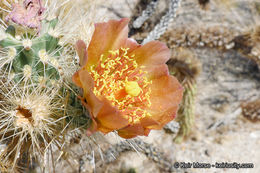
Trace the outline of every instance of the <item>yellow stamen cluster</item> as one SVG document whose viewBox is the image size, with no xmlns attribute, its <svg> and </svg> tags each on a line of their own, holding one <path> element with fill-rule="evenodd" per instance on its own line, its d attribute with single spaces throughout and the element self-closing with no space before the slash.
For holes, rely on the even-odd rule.
<svg viewBox="0 0 260 173">
<path fill-rule="evenodd" d="M 109 51 L 109 54 L 107 56 L 101 55 L 99 62 L 95 65 L 90 66 L 90 72 L 95 82 L 94 91 L 93 89 L 94 94 L 98 97 L 104 97 L 110 101 L 112 105 L 117 107 L 123 114 L 127 116 L 129 123 L 133 123 L 137 122 L 142 118 L 150 115 L 146 110 L 147 106 L 151 106 L 150 98 L 151 90 L 149 86 L 151 83 L 145 75 L 147 72 L 143 70 L 144 66 L 139 66 L 134 58 L 133 54 L 130 58 L 128 55 L 128 48 L 123 48 L 113 51 Z"/>
</svg>

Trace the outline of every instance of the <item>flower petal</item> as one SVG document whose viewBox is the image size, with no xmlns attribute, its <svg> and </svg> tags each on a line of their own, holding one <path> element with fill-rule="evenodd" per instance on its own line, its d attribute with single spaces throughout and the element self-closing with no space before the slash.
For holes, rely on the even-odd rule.
<svg viewBox="0 0 260 173">
<path fill-rule="evenodd" d="M 87 93 L 94 88 L 94 82 L 90 74 L 87 70 L 83 69 L 82 69 L 78 71 L 79 75 L 78 73 L 82 86 L 83 90 L 84 88 L 84 93 L 86 93 L 87 91 Z"/>
<path fill-rule="evenodd" d="M 130 56 L 134 55 L 135 57 L 135 59 L 139 65 L 149 66 L 150 65 L 157 65 L 164 64 L 169 60 L 170 56 L 170 51 L 166 45 L 165 44 L 158 41 L 152 41 L 136 49 L 130 53 Z"/>
<path fill-rule="evenodd" d="M 79 62 L 81 67 L 85 65 L 87 61 L 87 53 L 86 46 L 84 42 L 85 41 L 79 40 L 76 42 L 75 48 L 79 57 L 80 62 Z"/>
<path fill-rule="evenodd" d="M 124 45 L 128 36 L 128 25 L 129 19 L 125 18 L 119 21 L 113 20 L 111 20 L 105 23 L 99 23 L 95 24 L 95 30 L 88 48 L 88 54 L 87 69 L 91 65 L 96 63 L 99 59 L 102 54 L 103 54 L 105 58 L 109 50 L 115 50 L 119 49 L 123 45 Z"/>
<path fill-rule="evenodd" d="M 139 135 L 143 135 L 147 136 L 149 134 L 150 130 L 151 129 L 146 129 L 139 123 L 131 125 L 130 125 L 122 129 L 118 130 L 118 135 L 123 138 L 127 139 L 135 137 Z"/>
<path fill-rule="evenodd" d="M 141 120 L 141 124 L 145 126 L 143 127 L 154 129 L 161 129 L 165 124 L 174 119 L 178 109 L 178 105 L 180 104 L 182 97 L 182 87 L 175 77 L 171 76 L 167 75 L 169 76 L 162 76 L 161 78 L 155 79 L 153 81 L 151 85 L 151 88 L 152 92 L 150 98 L 151 103 L 151 107 L 147 108 L 149 112 L 152 116 L 146 117 Z"/>
<path fill-rule="evenodd" d="M 72 80 L 77 86 L 82 88 L 82 83 L 81 83 L 79 75 L 79 71 L 78 71 L 74 73 L 72 77 Z"/>
<path fill-rule="evenodd" d="M 83 88 L 84 94 L 84 98 L 86 99 L 87 103 L 87 105 L 91 108 L 90 113 L 94 118 L 95 118 L 102 107 L 103 103 L 96 97 L 92 90 L 94 86 L 94 82 L 91 76 L 87 70 L 82 69 L 75 73 L 75 74 L 73 78 L 75 83 L 78 81 L 77 77 L 79 78 L 80 84 L 81 86 L 79 87 Z"/>
<path fill-rule="evenodd" d="M 94 121 L 94 125 L 93 128 L 92 126 L 90 131 L 95 131 L 95 129 L 100 131 L 104 133 L 107 133 L 124 127 L 128 125 L 128 119 L 121 114 L 119 110 L 115 107 L 112 106 L 107 99 L 103 98 L 102 100 L 96 97 L 92 90 L 94 86 L 94 82 L 91 76 L 87 70 L 81 69 L 75 74 L 75 78 L 79 77 L 81 85 L 84 91 L 84 97 L 87 101 L 87 105 L 84 106 L 88 108 L 88 109 L 90 113 L 93 123 Z"/>
<path fill-rule="evenodd" d="M 149 72 L 146 75 L 146 76 L 148 79 L 149 80 L 155 79 L 159 78 L 163 76 L 168 76 L 169 74 L 168 66 L 166 64 L 163 64 L 159 65 L 151 65 L 147 66 L 142 70 Z"/>
<path fill-rule="evenodd" d="M 134 39 L 130 38 L 128 38 L 125 43 L 126 44 L 121 47 L 128 48 L 129 48 L 128 53 L 130 53 L 134 50 L 140 47 L 141 47 L 141 45 L 137 43 Z"/>
<path fill-rule="evenodd" d="M 163 126 L 174 119 L 176 115 L 178 108 L 178 106 L 174 106 L 176 107 L 170 107 L 166 110 L 160 112 L 154 113 L 153 113 L 154 115 L 150 117 L 146 117 L 144 118 L 140 121 L 143 127 L 150 129 L 155 129 L 159 130 L 163 128 Z"/>
<path fill-rule="evenodd" d="M 123 115 L 116 107 L 112 106 L 108 100 L 107 99 L 103 99 L 102 101 L 103 105 L 99 112 L 97 116 L 98 129 L 104 133 L 110 132 L 111 131 L 120 129 L 125 127 L 128 125 L 128 121 L 127 117 L 123 116 Z"/>
</svg>

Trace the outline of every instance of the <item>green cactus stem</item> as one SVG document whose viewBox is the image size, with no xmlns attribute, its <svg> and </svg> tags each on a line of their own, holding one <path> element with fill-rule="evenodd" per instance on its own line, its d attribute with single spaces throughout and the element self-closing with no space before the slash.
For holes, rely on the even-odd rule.
<svg viewBox="0 0 260 173">
<path fill-rule="evenodd" d="M 0 45 L 3 50 L 7 52 L 6 59 L 3 64 L 4 69 L 8 68 L 10 70 L 5 70 L 14 74 L 14 81 L 17 83 L 23 80 L 30 78 L 33 83 L 40 83 L 41 77 L 47 78 L 50 86 L 52 80 L 58 81 L 61 77 L 61 72 L 59 66 L 59 60 L 62 50 L 62 46 L 58 45 L 59 39 L 54 37 L 47 32 L 54 29 L 57 22 L 57 18 L 51 21 L 43 21 L 41 33 L 37 36 L 30 35 L 29 33 L 25 33 L 22 38 L 15 33 L 15 29 L 12 25 L 8 27 L 5 33 L 5 37 L 0 41 Z"/>
</svg>

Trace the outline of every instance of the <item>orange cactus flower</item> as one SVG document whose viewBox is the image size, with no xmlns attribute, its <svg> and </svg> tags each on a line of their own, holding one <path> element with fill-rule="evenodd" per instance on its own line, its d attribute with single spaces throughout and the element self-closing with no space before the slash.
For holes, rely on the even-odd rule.
<svg viewBox="0 0 260 173">
<path fill-rule="evenodd" d="M 76 45 L 76 49 L 80 58 L 81 69 L 74 74 L 73 79 L 74 83 L 83 89 L 84 94 L 81 99 L 83 103 L 89 111 L 91 116 L 92 122 L 89 132 L 92 133 L 98 131 L 105 133 L 117 130 L 119 136 L 126 138 L 131 138 L 140 135 L 148 135 L 151 129 L 161 129 L 165 124 L 174 119 L 180 102 L 181 102 L 183 90 L 182 87 L 175 77 L 169 75 L 168 68 L 166 63 L 170 56 L 170 51 L 165 44 L 158 41 L 153 41 L 141 46 L 133 40 L 128 38 L 128 25 L 129 19 L 121 19 L 120 21 L 110 20 L 109 22 L 96 24 L 93 36 L 88 48 L 87 49 L 83 41 L 78 41 Z"/>
</svg>

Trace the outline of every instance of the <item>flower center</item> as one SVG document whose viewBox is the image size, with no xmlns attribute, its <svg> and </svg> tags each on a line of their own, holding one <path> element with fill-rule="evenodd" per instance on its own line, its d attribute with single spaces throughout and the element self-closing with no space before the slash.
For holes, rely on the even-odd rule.
<svg viewBox="0 0 260 173">
<path fill-rule="evenodd" d="M 136 81 L 128 81 L 130 82 L 126 82 L 125 85 L 125 91 L 131 96 L 138 96 L 142 89 L 141 89 Z"/>
<path fill-rule="evenodd" d="M 102 54 L 99 61 L 96 65 L 90 66 L 90 73 L 93 78 L 95 82 L 93 93 L 98 97 L 104 97 L 110 101 L 112 105 L 117 107 L 124 115 L 126 115 L 130 123 L 134 123 L 139 121 L 142 118 L 150 115 L 146 110 L 147 106 L 151 106 L 150 98 L 151 90 L 149 86 L 152 82 L 147 80 L 146 74 L 147 72 L 143 70 L 144 66 L 139 66 L 134 58 L 133 54 L 130 58 L 128 55 L 128 48 L 122 48 L 115 51 L 109 51 L 109 53 L 105 58 Z"/>
</svg>

